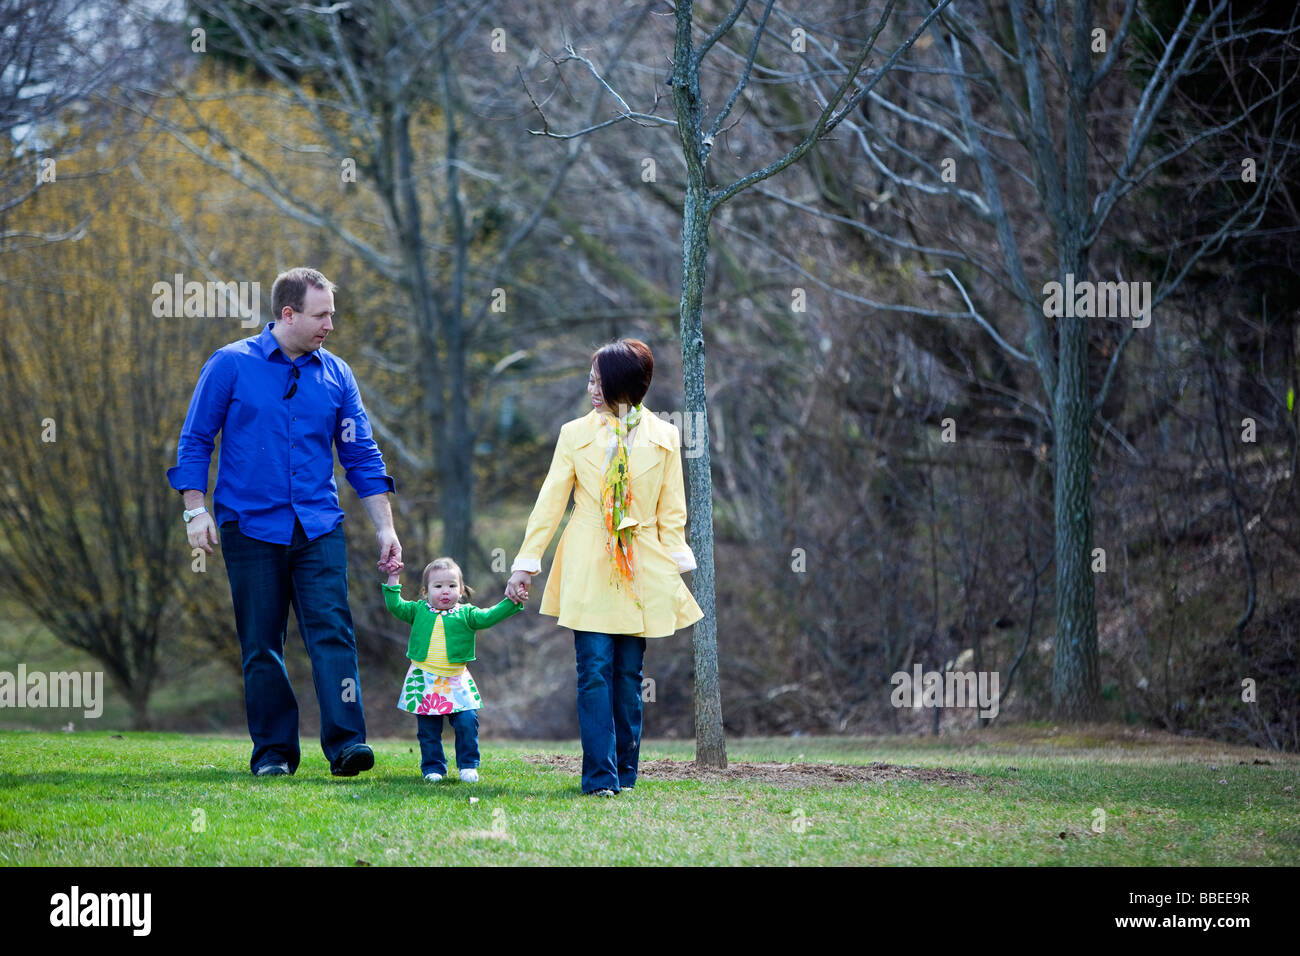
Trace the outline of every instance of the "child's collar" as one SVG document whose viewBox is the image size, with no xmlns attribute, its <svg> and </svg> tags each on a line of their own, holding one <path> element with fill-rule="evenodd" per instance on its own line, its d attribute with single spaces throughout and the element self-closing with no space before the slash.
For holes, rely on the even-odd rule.
<svg viewBox="0 0 1300 956">
<path fill-rule="evenodd" d="M 442 609 L 435 608 L 432 603 L 425 599 L 426 604 L 430 610 L 436 613 L 448 613 L 455 610 L 461 606 L 463 606 L 465 602 L 459 601 L 450 608 Z"/>
</svg>

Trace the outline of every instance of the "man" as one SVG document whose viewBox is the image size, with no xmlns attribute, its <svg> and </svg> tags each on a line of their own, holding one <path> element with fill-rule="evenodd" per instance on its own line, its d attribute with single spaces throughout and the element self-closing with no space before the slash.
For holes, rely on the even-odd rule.
<svg viewBox="0 0 1300 956">
<path fill-rule="evenodd" d="M 167 470 L 168 482 L 184 496 L 188 543 L 210 554 L 221 543 L 229 579 L 242 658 L 247 719 L 253 744 L 250 767 L 255 776 L 293 774 L 299 765 L 298 706 L 284 664 L 283 653 L 289 603 L 293 606 L 310 659 L 321 718 L 321 747 L 335 776 L 352 776 L 375 765 L 366 737 L 353 625 L 348 600 L 346 545 L 334 473 L 334 449 L 377 532 L 380 571 L 392 574 L 403 567 L 387 494 L 396 490 L 374 440 L 351 367 L 322 346 L 334 319 L 333 284 L 318 271 L 297 267 L 276 277 L 271 294 L 274 319 L 259 334 L 221 347 L 204 364 L 179 438 L 176 467 Z M 223 434 L 212 517 L 203 504 L 216 432 Z"/>
</svg>

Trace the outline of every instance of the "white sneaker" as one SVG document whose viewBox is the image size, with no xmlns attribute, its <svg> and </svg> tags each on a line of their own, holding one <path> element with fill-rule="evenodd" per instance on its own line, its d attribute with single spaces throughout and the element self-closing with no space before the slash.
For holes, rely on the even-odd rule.
<svg viewBox="0 0 1300 956">
<path fill-rule="evenodd" d="M 459 771 L 459 777 L 461 782 L 468 783 L 478 783 L 479 777 L 477 769 L 469 768 L 471 769 L 463 769 Z"/>
<path fill-rule="evenodd" d="M 442 774 L 431 772 L 424 775 L 424 779 L 428 782 L 435 783 L 444 779 Z"/>
</svg>

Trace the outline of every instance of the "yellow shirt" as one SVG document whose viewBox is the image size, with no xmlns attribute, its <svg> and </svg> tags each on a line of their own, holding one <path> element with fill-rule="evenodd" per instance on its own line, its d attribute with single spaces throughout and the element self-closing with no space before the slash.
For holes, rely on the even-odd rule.
<svg viewBox="0 0 1300 956">
<path fill-rule="evenodd" d="M 445 612 L 439 612 L 434 624 L 430 641 L 428 654 L 424 660 L 416 662 L 416 666 L 440 676 L 458 676 L 466 670 L 466 664 L 450 662 L 447 657 L 444 617 Z"/>
</svg>

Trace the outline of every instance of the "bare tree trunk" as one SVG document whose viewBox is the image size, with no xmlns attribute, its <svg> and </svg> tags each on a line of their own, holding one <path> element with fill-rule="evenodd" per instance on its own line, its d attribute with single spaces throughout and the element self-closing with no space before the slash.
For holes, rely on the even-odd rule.
<svg viewBox="0 0 1300 956">
<path fill-rule="evenodd" d="M 717 633 L 713 552 L 711 458 L 708 446 L 704 343 L 702 331 L 702 299 L 707 268 L 708 232 L 713 211 L 744 189 L 775 174 L 801 159 L 819 140 L 853 110 L 948 2 L 943 0 L 875 74 L 845 99 L 893 10 L 894 0 L 887 1 L 874 29 L 806 137 L 777 160 L 715 191 L 709 187 L 707 165 L 714 138 L 746 85 L 773 2 L 769 0 L 757 23 L 746 65 L 728 100 L 708 126 L 698 78 L 701 59 L 733 26 L 746 4 L 741 2 L 697 49 L 692 40 L 694 10 L 692 0 L 678 0 L 675 10 L 676 25 L 671 86 L 677 129 L 687 172 L 682 235 L 683 257 L 681 329 L 686 412 L 706 437 L 700 457 L 688 460 L 691 517 L 690 540 L 697 562 L 692 591 L 705 616 L 694 626 L 696 731 L 696 763 L 703 766 L 726 767 L 726 754 L 718 680 Z"/>
<path fill-rule="evenodd" d="M 1092 552 L 1091 457 L 1090 442 L 1091 404 L 1087 376 L 1088 321 L 1082 318 L 1063 318 L 1059 330 L 1060 344 L 1057 387 L 1053 410 L 1055 477 L 1054 483 L 1056 594 L 1056 629 L 1052 689 L 1052 711 L 1062 719 L 1087 720 L 1096 717 L 1099 698 L 1099 679 L 1094 582 L 1091 567 Z"/>
<path fill-rule="evenodd" d="M 1085 721 L 1097 717 L 1100 709 L 1099 662 L 1093 570 L 1090 430 L 1094 415 L 1088 372 L 1090 320 L 1068 314 L 1059 320 L 1057 381 L 1053 398 L 1054 450 L 1054 504 L 1056 535 L 1056 627 L 1051 704 L 1057 718 Z M 1066 103 L 1064 147 L 1066 168 L 1056 216 L 1061 253 L 1059 281 L 1071 273 L 1079 280 L 1086 279 L 1087 249 L 1084 244 L 1089 218 L 1088 185 L 1089 138 L 1087 122 L 1092 70 L 1090 45 L 1093 0 L 1076 0 L 1074 7 L 1071 80 Z"/>
<path fill-rule="evenodd" d="M 718 679 L 717 634 L 713 553 L 711 460 L 708 443 L 702 304 L 707 267 L 708 231 L 713 211 L 743 190 L 774 175 L 803 158 L 819 140 L 852 113 L 951 0 L 942 0 L 917 26 L 911 35 L 866 82 L 856 83 L 897 1 L 887 0 L 873 30 L 806 136 L 778 159 L 718 189 L 710 188 L 707 165 L 713 142 L 747 84 L 774 1 L 769 0 L 757 22 L 745 65 L 731 95 L 708 126 L 700 91 L 699 68 L 704 55 L 732 29 L 747 3 L 742 0 L 697 48 L 692 39 L 694 0 L 678 0 L 674 12 L 676 29 L 670 86 L 678 134 L 687 171 L 682 234 L 683 269 L 680 314 L 686 411 L 692 423 L 705 431 L 702 455 L 688 460 L 690 526 L 689 539 L 697 561 L 692 590 L 704 616 L 694 627 L 696 730 L 696 763 L 703 766 L 725 767 L 726 756 Z M 664 123 L 663 117 L 631 111 L 619 96 L 625 119 Z M 606 89 L 613 91 L 591 62 L 569 47 L 567 59 L 583 61 Z M 571 136 L 582 135 L 606 124 L 597 124 Z M 532 103 L 545 120 L 540 104 Z"/>
<path fill-rule="evenodd" d="M 709 213 L 701 184 L 688 187 L 683 220 L 683 264 L 680 320 L 686 417 L 707 440 L 700 442 L 701 455 L 685 460 L 689 487 L 689 541 L 698 566 L 693 573 L 693 593 L 705 617 L 694 625 L 696 763 L 703 766 L 724 768 L 727 763 L 718 678 L 717 633 L 713 537 L 711 459 L 709 446 L 705 378 L 706 368 L 702 321 L 702 301 L 707 268 Z"/>
<path fill-rule="evenodd" d="M 446 492 L 454 486 L 450 473 L 448 443 L 445 439 L 444 363 L 439 353 L 438 316 L 437 304 L 424 253 L 424 232 L 414 170 L 415 157 L 410 132 L 410 115 L 404 104 L 399 104 L 396 117 L 385 127 L 380 154 L 392 154 L 396 165 L 391 182 L 381 180 L 380 193 L 395 224 L 394 237 L 400 250 L 416 334 L 424 358 L 416 364 L 422 392 L 423 405 L 433 436 L 435 466 L 438 474 L 440 498 L 444 503 L 453 497 Z M 427 534 L 412 551 L 419 552 L 426 546 Z"/>
<path fill-rule="evenodd" d="M 445 434 L 438 436 L 439 469 L 442 479 L 439 491 L 443 525 L 443 538 L 440 550 L 464 566 L 468 564 L 471 539 L 471 506 L 473 481 L 472 454 L 475 438 L 469 422 L 468 407 L 470 398 L 466 376 L 467 350 L 467 328 L 465 314 L 465 291 L 470 241 L 464 207 L 461 201 L 459 165 L 461 149 L 458 110 L 447 44 L 442 42 L 438 48 L 446 140 L 447 189 L 446 204 L 453 240 L 451 271 L 441 315 L 443 336 L 446 342 L 446 383 L 439 383 L 439 391 L 446 390 L 450 420 L 444 422 Z"/>
<path fill-rule="evenodd" d="M 694 625 L 696 764 L 721 768 L 727 765 L 718 676 L 717 631 L 713 543 L 711 459 L 707 416 L 705 351 L 702 327 L 702 304 L 706 276 L 712 206 L 705 165 L 707 156 L 702 146 L 703 105 L 699 89 L 698 63 L 692 44 L 692 5 L 688 2 L 679 6 L 676 26 L 673 85 L 673 99 L 687 170 L 687 186 L 683 209 L 680 325 L 686 417 L 704 437 L 701 455 L 686 460 L 686 471 L 689 484 L 689 541 L 696 560 L 692 590 L 704 616 Z"/>
<path fill-rule="evenodd" d="M 153 721 L 149 703 L 149 696 L 148 692 L 133 694 L 130 699 L 131 707 L 131 731 L 147 731 L 153 729 Z"/>
</svg>

